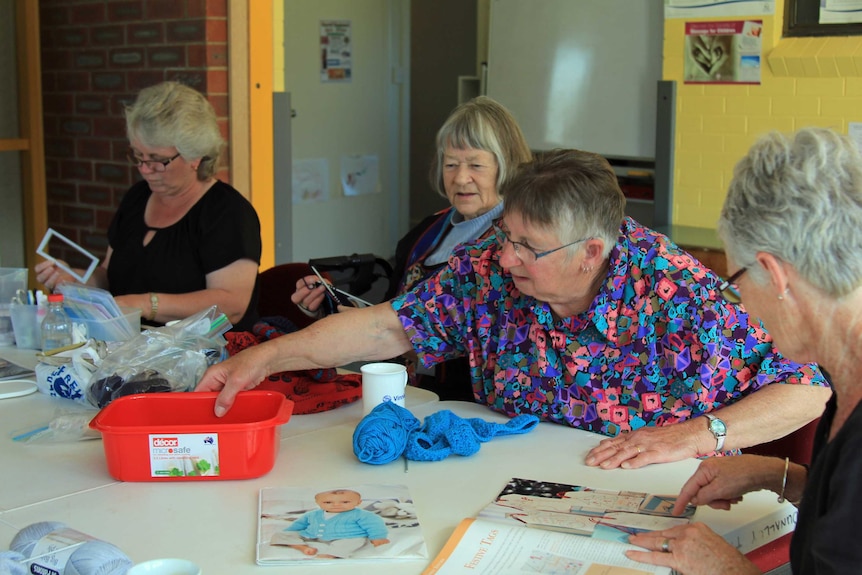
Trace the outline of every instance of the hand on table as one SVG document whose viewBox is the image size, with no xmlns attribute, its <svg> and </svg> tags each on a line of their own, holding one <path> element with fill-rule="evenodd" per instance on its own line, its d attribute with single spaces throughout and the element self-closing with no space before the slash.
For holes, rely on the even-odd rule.
<svg viewBox="0 0 862 575">
<path fill-rule="evenodd" d="M 699 455 L 692 427 L 684 422 L 662 427 L 646 427 L 603 440 L 587 454 L 585 463 L 590 466 L 598 466 L 604 469 L 618 468 L 633 469 L 642 467 L 649 464 L 677 461 Z"/>
<path fill-rule="evenodd" d="M 760 574 L 759 569 L 724 539 L 702 523 L 691 523 L 660 531 L 647 532 L 631 536 L 629 543 L 648 549 L 646 551 L 629 550 L 624 553 L 630 559 L 650 564 L 670 567 L 685 575 L 747 575 Z"/>
</svg>

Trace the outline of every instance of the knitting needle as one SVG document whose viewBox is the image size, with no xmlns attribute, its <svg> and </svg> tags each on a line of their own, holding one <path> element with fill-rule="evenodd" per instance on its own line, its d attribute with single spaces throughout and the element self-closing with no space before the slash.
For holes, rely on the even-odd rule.
<svg viewBox="0 0 862 575">
<path fill-rule="evenodd" d="M 404 458 L 404 473 L 408 473 L 408 459 L 405 455 Z"/>
</svg>

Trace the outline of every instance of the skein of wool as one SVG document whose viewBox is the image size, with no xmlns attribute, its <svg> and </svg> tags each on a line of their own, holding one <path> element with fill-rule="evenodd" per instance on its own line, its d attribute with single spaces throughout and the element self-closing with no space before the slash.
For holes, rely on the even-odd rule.
<svg viewBox="0 0 862 575">
<path fill-rule="evenodd" d="M 26 558 L 20 553 L 13 551 L 2 551 L 0 554 L 0 575 L 27 575 L 25 564 L 23 562 Z"/>
<path fill-rule="evenodd" d="M 10 543 L 11 551 L 19 553 L 27 559 L 32 573 L 35 566 L 64 575 L 123 575 L 134 564 L 120 549 L 113 545 L 67 527 L 61 522 L 46 521 L 32 524 L 19 531 Z"/>
</svg>

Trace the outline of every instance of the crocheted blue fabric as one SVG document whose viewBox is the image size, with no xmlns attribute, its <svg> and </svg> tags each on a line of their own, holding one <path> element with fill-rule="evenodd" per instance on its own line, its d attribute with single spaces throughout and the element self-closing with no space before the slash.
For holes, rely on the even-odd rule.
<svg viewBox="0 0 862 575">
<path fill-rule="evenodd" d="M 471 455 L 479 450 L 480 444 L 500 435 L 508 435 L 525 433 L 533 429 L 540 421 L 535 415 L 519 415 L 504 424 L 490 422 L 477 418 L 463 419 L 447 409 L 428 415 L 420 428 L 419 421 L 406 409 L 389 402 L 376 406 L 358 425 L 353 436 L 354 453 L 364 463 L 381 464 L 393 461 L 402 455 L 409 459 L 419 461 L 439 461 L 454 453 L 463 456 Z"/>
<path fill-rule="evenodd" d="M 409 434 L 405 455 L 408 459 L 420 461 L 437 461 L 445 458 L 452 453 L 463 456 L 472 455 L 478 451 L 481 443 L 486 442 L 497 436 L 526 433 L 534 428 L 540 420 L 534 415 L 519 415 L 504 424 L 490 422 L 477 418 L 464 419 L 446 409 L 429 415 L 420 429 Z"/>
</svg>

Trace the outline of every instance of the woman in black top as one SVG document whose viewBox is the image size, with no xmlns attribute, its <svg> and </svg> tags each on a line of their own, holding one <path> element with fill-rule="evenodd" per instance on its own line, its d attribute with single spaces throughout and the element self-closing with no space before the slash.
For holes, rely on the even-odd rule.
<svg viewBox="0 0 862 575">
<path fill-rule="evenodd" d="M 682 489 L 675 509 L 679 511 L 687 503 L 728 509 L 746 493 L 766 488 L 798 506 L 798 517 L 789 552 L 793 574 L 848 574 L 862 571 L 862 551 L 856 530 L 862 511 L 862 368 L 857 352 L 862 341 L 862 157 L 851 140 L 824 128 L 807 128 L 790 137 L 772 133 L 760 139 L 737 165 L 719 222 L 719 232 L 726 246 L 729 268 L 736 271 L 721 287 L 728 298 L 740 297 L 751 315 L 760 317 L 782 353 L 794 361 L 819 363 L 832 381 L 833 394 L 821 418 L 814 443 L 810 469 L 785 459 L 748 455 L 705 460 Z M 683 574 L 759 573 L 758 569 L 734 548 L 702 524 L 694 524 L 632 537 L 631 542 L 651 550 L 627 552 L 632 559 L 673 567 Z"/>
<path fill-rule="evenodd" d="M 214 177 L 223 142 L 212 105 L 198 92 L 177 82 L 164 82 L 141 91 L 133 104 L 126 109 L 127 134 L 130 142 L 128 157 L 142 177 L 125 195 L 108 231 L 109 246 L 105 258 L 89 280 L 90 284 L 110 291 L 120 306 L 141 308 L 144 321 L 159 325 L 171 320 L 185 318 L 213 305 L 228 316 L 235 329 L 249 331 L 257 318 L 257 277 L 261 251 L 260 226 L 254 207 L 236 190 Z M 50 289 L 72 278 L 48 261 L 36 265 L 37 279 Z"/>
</svg>

